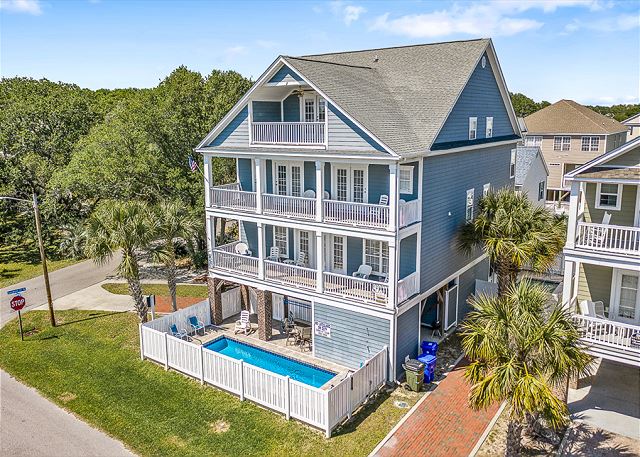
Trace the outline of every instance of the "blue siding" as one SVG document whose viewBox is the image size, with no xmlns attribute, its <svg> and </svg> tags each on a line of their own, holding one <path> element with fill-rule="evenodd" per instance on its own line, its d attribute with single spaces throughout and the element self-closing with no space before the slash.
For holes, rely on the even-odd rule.
<svg viewBox="0 0 640 457">
<path fill-rule="evenodd" d="M 304 164 L 304 184 L 305 190 L 311 189 L 315 192 L 316 188 L 315 171 L 315 162 L 305 161 Z"/>
<path fill-rule="evenodd" d="M 272 160 L 266 160 L 265 163 L 265 185 L 266 193 L 273 193 L 273 181 L 272 168 L 273 164 Z"/>
<path fill-rule="evenodd" d="M 252 110 L 253 121 L 258 122 L 281 122 L 281 105 L 279 102 L 269 101 L 253 101 Z"/>
<path fill-rule="evenodd" d="M 292 94 L 285 99 L 282 104 L 283 116 L 283 121 L 288 122 L 300 122 L 300 104 L 298 95 Z"/>
<path fill-rule="evenodd" d="M 465 272 L 460 276 L 459 289 L 459 299 L 458 324 L 463 320 L 467 313 L 471 311 L 471 306 L 466 302 L 475 291 L 475 280 L 480 279 L 486 282 L 489 272 L 489 259 L 485 259 Z"/>
<path fill-rule="evenodd" d="M 242 191 L 253 191 L 252 165 L 251 159 L 243 158 L 237 159 L 238 176 Z"/>
<path fill-rule="evenodd" d="M 241 221 L 240 224 L 240 231 L 239 229 L 240 240 L 248 244 L 249 248 L 252 252 L 252 257 L 258 257 L 258 236 L 257 225 L 255 222 L 251 222 Z"/>
<path fill-rule="evenodd" d="M 380 196 L 383 194 L 389 196 L 389 191 L 390 187 L 389 182 L 389 169 L 388 165 L 373 164 L 368 166 L 368 199 L 369 203 L 379 203 Z"/>
<path fill-rule="evenodd" d="M 314 321 L 331 325 L 331 337 L 325 337 L 317 335 L 313 337 L 316 357 L 328 360 L 353 369 L 357 369 L 366 361 L 389 344 L 390 327 L 387 319 L 373 316 L 335 307 L 321 303 L 315 303 L 314 310 Z"/>
<path fill-rule="evenodd" d="M 303 81 L 303 78 L 294 71 L 289 67 L 287 65 L 283 65 L 274 75 L 267 83 L 276 83 L 284 81 L 286 79 L 292 79 L 296 81 Z"/>
<path fill-rule="evenodd" d="M 466 190 L 474 187 L 476 203 L 481 196 L 484 184 L 489 182 L 494 189 L 514 185 L 509 177 L 510 145 L 505 145 L 462 152 L 428 157 L 424 159 L 422 213 L 421 290 L 425 291 L 460 269 L 480 255 L 479 251 L 468 257 L 457 249 L 456 236 L 465 219 L 465 210 Z"/>
<path fill-rule="evenodd" d="M 396 365 L 396 377 L 400 377 L 404 371 L 402 365 L 407 355 L 411 358 L 417 358 L 418 354 L 419 340 L 419 316 L 420 304 L 418 303 L 410 309 L 406 311 L 397 318 Z"/>
<path fill-rule="evenodd" d="M 324 189 L 329 195 L 331 199 L 334 197 L 331 193 L 331 163 L 329 162 L 325 162 L 324 179 Z"/>
<path fill-rule="evenodd" d="M 334 105 L 328 103 L 328 122 L 329 134 L 328 139 L 330 149 L 360 150 L 368 150 L 373 149 L 379 151 L 384 151 L 384 148 L 380 145 L 339 111 Z"/>
<path fill-rule="evenodd" d="M 408 202 L 409 201 L 415 200 L 418 198 L 419 176 L 419 162 L 414 162 L 410 163 L 406 163 L 401 166 L 411 166 L 414 168 L 413 175 L 413 193 L 411 194 L 400 193 L 400 198 Z"/>
<path fill-rule="evenodd" d="M 291 260 L 295 258 L 295 246 L 294 231 L 291 227 L 288 230 L 288 247 L 289 251 L 288 256 Z"/>
<path fill-rule="evenodd" d="M 266 224 L 262 227 L 264 227 L 265 245 L 265 250 L 267 257 L 269 254 L 270 249 L 273 245 L 273 226 L 271 225 L 266 225 Z"/>
<path fill-rule="evenodd" d="M 357 270 L 362 263 L 363 257 L 363 243 L 362 238 L 351 237 L 347 237 L 347 274 L 350 275 Z"/>
<path fill-rule="evenodd" d="M 404 238 L 400 242 L 399 276 L 401 279 L 415 272 L 416 270 L 417 242 L 417 234 L 413 234 Z"/>
<path fill-rule="evenodd" d="M 248 108 L 246 105 L 238 114 L 212 141 L 208 146 L 219 146 L 225 143 L 229 143 L 226 145 L 248 145 Z"/>
<path fill-rule="evenodd" d="M 511 124 L 488 58 L 485 53 L 486 67 L 482 68 L 480 61 L 472 74 L 434 143 L 434 144 L 460 142 L 471 143 L 468 138 L 469 117 L 478 117 L 477 142 L 481 142 L 485 139 L 486 117 L 493 117 L 493 139 L 497 141 L 502 137 L 507 137 L 515 134 Z M 460 146 L 459 143 L 450 147 Z"/>
</svg>

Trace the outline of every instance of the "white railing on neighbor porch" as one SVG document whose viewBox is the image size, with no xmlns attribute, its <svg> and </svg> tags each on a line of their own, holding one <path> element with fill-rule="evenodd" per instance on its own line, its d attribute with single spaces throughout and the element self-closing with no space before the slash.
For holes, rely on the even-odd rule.
<svg viewBox="0 0 640 457">
<path fill-rule="evenodd" d="M 265 268 L 265 277 L 270 280 L 306 289 L 315 290 L 316 286 L 316 270 L 282 263 L 265 260 L 264 262 Z"/>
<path fill-rule="evenodd" d="M 256 257 L 242 255 L 226 251 L 228 245 L 220 248 L 214 248 L 212 251 L 212 268 L 235 272 L 257 277 L 258 275 L 258 265 L 259 259 Z"/>
<path fill-rule="evenodd" d="M 640 339 L 640 326 L 622 323 L 604 319 L 581 315 L 574 315 L 573 319 L 578 328 L 581 333 L 581 338 L 590 348 L 594 355 L 640 366 L 640 343 L 632 341 L 632 337 Z"/>
<path fill-rule="evenodd" d="M 324 272 L 324 291 L 330 294 L 363 300 L 370 303 L 386 305 L 388 302 L 388 285 L 385 283 L 338 274 L 326 272 Z"/>
<path fill-rule="evenodd" d="M 217 208 L 251 211 L 256 211 L 256 193 L 254 192 L 242 191 L 239 183 L 234 183 L 213 187 L 210 190 L 210 206 Z"/>
<path fill-rule="evenodd" d="M 421 204 L 421 200 L 417 199 L 408 202 L 400 203 L 398 207 L 398 223 L 399 227 L 404 227 L 412 224 L 421 220 L 422 208 Z"/>
<path fill-rule="evenodd" d="M 141 359 L 148 358 L 165 365 L 165 369 L 171 368 L 198 379 L 202 384 L 207 383 L 228 391 L 239 396 L 241 400 L 248 399 L 285 415 L 287 419 L 295 418 L 325 431 L 326 436 L 330 437 L 332 430 L 346 418 L 350 418 L 354 411 L 387 381 L 387 365 L 388 355 L 386 346 L 354 372 L 338 383 L 325 390 L 293 380 L 288 376 L 283 376 L 206 349 L 202 345 L 176 338 L 155 328 L 167 327 L 172 315 L 168 315 L 153 321 L 140 325 L 140 339 Z M 182 310 L 184 317 L 193 313 L 192 306 Z"/>
<path fill-rule="evenodd" d="M 286 196 L 270 194 L 263 194 L 263 213 L 268 214 L 281 215 L 290 217 L 315 220 L 316 210 L 316 198 L 311 198 L 290 196 Z"/>
<path fill-rule="evenodd" d="M 252 142 L 266 144 L 293 144 L 298 145 L 302 144 L 317 145 L 322 145 L 325 141 L 325 122 L 252 122 Z"/>
<path fill-rule="evenodd" d="M 398 281 L 398 303 L 401 303 L 412 296 L 419 292 L 419 276 L 417 272 L 415 272 Z"/>
<path fill-rule="evenodd" d="M 631 227 L 579 222 L 578 227 L 576 241 L 576 248 L 587 249 L 597 251 L 634 255 L 640 255 L 640 227 Z"/>
<path fill-rule="evenodd" d="M 387 228 L 389 224 L 389 206 L 383 205 L 342 201 L 332 200 L 324 200 L 324 220 L 330 222 L 341 224 L 379 228 Z"/>
</svg>

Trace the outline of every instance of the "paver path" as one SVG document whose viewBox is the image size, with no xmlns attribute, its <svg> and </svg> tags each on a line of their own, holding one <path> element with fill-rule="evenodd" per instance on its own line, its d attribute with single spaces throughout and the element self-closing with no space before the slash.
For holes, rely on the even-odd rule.
<svg viewBox="0 0 640 457">
<path fill-rule="evenodd" d="M 436 389 L 428 395 L 378 451 L 375 455 L 382 457 L 419 456 L 440 457 L 467 457 L 473 449 L 499 408 L 498 403 L 485 411 L 473 411 L 467 404 L 469 388 L 462 375 L 467 362 L 463 360 L 441 381 Z"/>
</svg>

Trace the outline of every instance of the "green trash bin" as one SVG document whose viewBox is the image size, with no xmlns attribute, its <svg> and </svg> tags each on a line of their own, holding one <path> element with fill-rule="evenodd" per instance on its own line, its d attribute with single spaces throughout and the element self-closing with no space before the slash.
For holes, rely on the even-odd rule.
<svg viewBox="0 0 640 457">
<path fill-rule="evenodd" d="M 413 359 L 409 359 L 402 365 L 405 370 L 407 384 L 410 389 L 418 393 L 422 388 L 424 380 L 424 376 L 425 364 L 417 360 Z"/>
</svg>

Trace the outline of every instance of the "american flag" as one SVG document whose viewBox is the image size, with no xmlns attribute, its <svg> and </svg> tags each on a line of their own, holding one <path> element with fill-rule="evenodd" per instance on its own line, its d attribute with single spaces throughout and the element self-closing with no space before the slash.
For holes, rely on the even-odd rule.
<svg viewBox="0 0 640 457">
<path fill-rule="evenodd" d="M 189 166 L 192 172 L 194 172 L 198 169 L 198 165 L 196 161 L 192 156 L 189 156 L 188 161 L 189 159 Z"/>
</svg>

